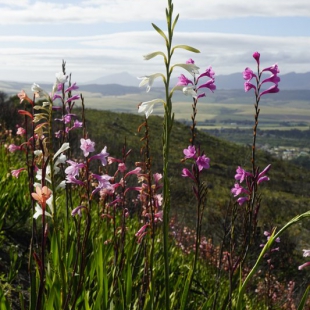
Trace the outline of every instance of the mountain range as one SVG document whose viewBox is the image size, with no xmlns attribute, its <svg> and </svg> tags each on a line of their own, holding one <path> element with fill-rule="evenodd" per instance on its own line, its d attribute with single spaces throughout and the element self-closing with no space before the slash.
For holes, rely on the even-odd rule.
<svg viewBox="0 0 310 310">
<path fill-rule="evenodd" d="M 138 94 L 145 93 L 145 87 L 139 88 L 140 80 L 126 72 L 122 72 L 111 75 L 102 77 L 95 80 L 90 81 L 86 83 L 79 83 L 80 91 L 94 94 L 100 94 L 100 96 L 121 96 L 131 94 Z M 279 87 L 281 91 L 277 97 L 279 99 L 284 96 L 283 100 L 288 98 L 300 100 L 309 100 L 310 96 L 310 72 L 304 73 L 292 73 L 280 75 L 281 80 L 279 83 Z M 215 83 L 217 88 L 216 93 L 219 95 L 229 92 L 242 97 L 249 95 L 247 92 L 245 95 L 243 86 L 244 80 L 241 72 L 228 75 L 220 75 L 215 77 Z M 31 83 L 25 83 L 10 81 L 0 81 L 0 91 L 10 95 L 15 95 L 22 89 L 29 93 L 31 88 Z M 156 79 L 153 86 L 153 91 L 162 92 L 164 89 L 161 79 Z M 39 83 L 42 88 L 48 90 L 52 90 L 52 83 L 49 84 Z M 176 85 L 178 79 L 173 77 L 169 85 Z"/>
<path fill-rule="evenodd" d="M 279 74 L 281 80 L 279 84 L 279 88 L 285 90 L 310 90 L 310 72 L 304 73 L 299 73 L 291 72 L 283 75 Z M 99 84 L 103 85 L 108 84 L 117 84 L 125 86 L 138 86 L 140 82 L 138 78 L 131 75 L 127 72 L 120 72 L 122 73 L 113 74 L 108 76 L 104 76 L 84 84 Z M 244 81 L 243 77 L 241 73 L 235 73 L 227 75 L 220 75 L 215 77 L 217 89 L 224 89 L 228 90 L 237 89 L 243 89 L 243 85 Z M 175 85 L 179 79 L 176 78 L 171 79 L 171 85 Z M 162 85 L 160 78 L 159 80 L 154 82 L 154 86 L 158 86 Z"/>
</svg>

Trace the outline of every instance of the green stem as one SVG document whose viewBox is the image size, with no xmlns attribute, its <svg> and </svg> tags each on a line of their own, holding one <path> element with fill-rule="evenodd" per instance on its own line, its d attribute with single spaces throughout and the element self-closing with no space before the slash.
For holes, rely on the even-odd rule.
<svg viewBox="0 0 310 310">
<path fill-rule="evenodd" d="M 169 240 L 168 242 L 169 234 L 169 224 L 170 202 L 170 188 L 168 172 L 169 158 L 170 140 L 170 136 L 171 130 L 173 123 L 172 106 L 171 97 L 169 90 L 169 86 L 171 73 L 170 66 L 171 59 L 172 31 L 172 24 L 171 24 L 173 8 L 172 1 L 168 0 L 168 9 L 166 10 L 167 18 L 168 37 L 167 48 L 166 76 L 167 78 L 165 84 L 166 100 L 164 121 L 163 142 L 163 183 L 164 181 L 163 190 L 163 239 L 164 255 L 165 277 L 165 305 L 167 310 L 170 309 L 170 301 L 169 278 Z"/>
<path fill-rule="evenodd" d="M 246 287 L 250 279 L 252 278 L 256 271 L 258 267 L 260 262 L 264 256 L 265 254 L 272 245 L 277 238 L 292 225 L 297 223 L 306 218 L 310 217 L 310 211 L 308 211 L 304 213 L 295 217 L 291 220 L 275 234 L 275 229 L 269 240 L 265 245 L 258 258 L 255 264 L 246 278 L 243 283 L 239 291 L 237 305 L 236 309 L 242 309 L 242 305 L 243 295 Z"/>
</svg>

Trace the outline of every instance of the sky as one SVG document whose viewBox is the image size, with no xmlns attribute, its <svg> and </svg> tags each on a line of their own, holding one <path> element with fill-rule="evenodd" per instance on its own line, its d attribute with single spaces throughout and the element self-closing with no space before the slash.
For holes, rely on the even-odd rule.
<svg viewBox="0 0 310 310">
<path fill-rule="evenodd" d="M 166 31 L 165 10 L 168 0 L 49 0 L 45 1 L 29 0 L 0 0 L 0 81 L 14 81 L 32 83 L 54 82 L 56 73 L 61 71 L 62 60 L 66 61 L 67 73 L 72 73 L 72 81 L 86 83 L 108 75 L 125 72 L 137 77 L 165 71 L 161 56 L 147 61 L 143 59 L 143 55 L 156 51 L 165 51 L 164 39 L 152 28 L 152 23 Z M 211 65 L 217 75 L 224 75 L 243 71 L 246 66 L 255 69 L 255 61 L 252 57 L 253 52 L 258 51 L 261 55 L 261 66 L 266 68 L 278 62 L 280 74 L 292 72 L 301 73 L 310 72 L 310 0 L 262 0 L 258 1 L 244 0 L 174 0 L 174 16 L 180 15 L 173 38 L 173 44 L 184 44 L 192 46 L 200 50 L 200 55 L 177 49 L 171 63 L 183 63 L 191 57 L 202 72 Z"/>
</svg>

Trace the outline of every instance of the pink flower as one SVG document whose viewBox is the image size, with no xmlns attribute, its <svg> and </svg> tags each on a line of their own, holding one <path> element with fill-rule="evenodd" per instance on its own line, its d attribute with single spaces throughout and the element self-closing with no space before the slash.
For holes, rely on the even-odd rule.
<svg viewBox="0 0 310 310">
<path fill-rule="evenodd" d="M 310 250 L 307 250 L 303 249 L 303 257 L 307 257 L 310 256 Z M 299 269 L 300 270 L 301 270 L 305 267 L 310 266 L 310 262 L 307 262 L 297 268 Z"/>
<path fill-rule="evenodd" d="M 21 169 L 13 170 L 11 172 L 12 176 L 18 178 L 20 173 L 26 169 L 24 168 L 19 168 Z"/>
<path fill-rule="evenodd" d="M 262 72 L 269 71 L 273 74 L 275 74 L 275 75 L 281 72 L 279 71 L 278 67 L 278 66 L 279 65 L 275 64 L 262 70 Z"/>
<path fill-rule="evenodd" d="M 256 61 L 258 66 L 260 63 L 260 53 L 258 52 L 254 52 L 253 55 L 253 57 Z"/>
<path fill-rule="evenodd" d="M 81 142 L 81 146 L 80 147 L 83 152 L 85 157 L 86 157 L 90 154 L 89 153 L 94 151 L 95 142 L 93 142 L 89 139 L 84 140 L 86 139 L 81 138 L 80 141 Z"/>
<path fill-rule="evenodd" d="M 80 87 L 76 86 L 76 83 L 75 83 L 73 84 L 71 85 L 73 86 L 68 87 L 65 92 L 66 93 L 73 90 L 76 90 Z"/>
<path fill-rule="evenodd" d="M 24 128 L 20 127 L 18 127 L 18 129 L 16 133 L 18 135 L 25 135 L 26 131 Z"/>
<path fill-rule="evenodd" d="M 216 85 L 213 83 L 215 82 L 214 79 L 212 79 L 210 80 L 204 84 L 200 85 L 197 89 L 197 91 L 202 88 L 207 88 L 211 90 L 211 92 L 215 92 L 213 91 L 216 90 Z"/>
<path fill-rule="evenodd" d="M 278 93 L 279 91 L 278 85 L 276 84 L 272 86 L 271 87 L 264 91 L 260 94 L 260 97 L 266 94 L 271 93 Z"/>
<path fill-rule="evenodd" d="M 129 175 L 135 174 L 136 175 L 140 173 L 141 172 L 141 168 L 139 167 L 138 167 L 133 170 L 128 172 L 125 176 L 126 179 Z"/>
<path fill-rule="evenodd" d="M 190 158 L 195 158 L 196 151 L 195 146 L 191 145 L 189 146 L 188 147 L 188 148 L 183 150 L 183 152 L 185 156 L 185 158 L 189 159 Z"/>
<path fill-rule="evenodd" d="M 182 171 L 182 176 L 185 177 L 189 177 L 195 181 L 196 181 L 193 175 L 187 168 L 183 168 Z"/>
<path fill-rule="evenodd" d="M 119 163 L 118 165 L 118 169 L 119 171 L 124 173 L 127 169 L 126 165 L 124 164 L 126 163 Z"/>
<path fill-rule="evenodd" d="M 260 84 L 261 86 L 263 83 L 270 82 L 276 84 L 278 84 L 280 82 L 280 78 L 275 74 L 272 75 L 268 78 L 264 79 Z"/>
<path fill-rule="evenodd" d="M 202 77 L 206 76 L 214 80 L 215 73 L 210 65 L 209 69 L 208 67 L 205 72 L 199 75 L 197 79 L 197 84 L 199 80 Z"/>
<path fill-rule="evenodd" d="M 253 77 L 257 78 L 257 77 L 250 68 L 247 67 L 247 69 L 246 67 L 243 73 L 243 77 L 245 81 L 246 80 L 248 83 Z"/>
<path fill-rule="evenodd" d="M 210 168 L 209 161 L 210 163 L 210 159 L 204 155 L 197 157 L 196 163 L 200 172 L 201 171 L 204 169 L 208 169 Z"/>
<path fill-rule="evenodd" d="M 241 197 L 237 199 L 238 204 L 241 206 L 247 201 L 249 200 L 249 197 Z"/>
<path fill-rule="evenodd" d="M 14 152 L 18 150 L 21 150 L 21 147 L 14 144 L 10 144 L 8 147 L 8 151 L 10 152 Z"/>
<path fill-rule="evenodd" d="M 21 103 L 25 100 L 32 104 L 33 104 L 33 102 L 27 95 L 24 90 L 21 90 L 20 94 L 19 92 L 18 94 L 19 100 L 20 98 L 20 103 Z"/>
<path fill-rule="evenodd" d="M 234 198 L 235 197 L 241 194 L 242 193 L 250 194 L 249 193 L 245 188 L 244 188 L 237 183 L 235 183 L 234 186 L 235 187 L 231 189 L 231 193 L 234 194 Z"/>
<path fill-rule="evenodd" d="M 236 170 L 235 180 L 239 181 L 241 184 L 249 174 L 250 176 L 251 174 L 247 172 L 242 168 L 239 165 L 238 168 Z"/>
<path fill-rule="evenodd" d="M 31 194 L 34 200 L 38 201 L 42 208 L 45 208 L 46 202 L 50 197 L 52 193 L 50 189 L 45 186 L 42 187 L 38 186 L 36 188 L 36 193 L 33 193 Z"/>
<path fill-rule="evenodd" d="M 93 190 L 92 195 L 99 191 L 103 190 L 104 189 L 110 189 L 111 187 L 111 185 L 109 181 L 111 178 L 110 176 L 105 174 L 106 175 L 101 175 L 93 174 L 92 176 L 96 179 L 97 179 L 99 183 L 97 187 Z"/>
<path fill-rule="evenodd" d="M 78 214 L 80 217 L 82 216 L 81 211 L 81 209 L 84 209 L 82 208 L 86 209 L 86 207 L 84 206 L 80 206 L 76 207 L 76 208 L 72 210 L 71 215 L 72 216 L 74 216 Z"/>
<path fill-rule="evenodd" d="M 71 165 L 65 169 L 65 172 L 66 174 L 74 177 L 78 175 L 79 173 L 79 169 L 86 167 L 84 163 L 77 163 L 71 160 L 67 160 L 67 164 L 68 163 Z"/>
<path fill-rule="evenodd" d="M 192 60 L 191 58 L 187 60 L 186 63 L 187 64 L 194 64 L 195 63 L 193 59 Z"/>
<path fill-rule="evenodd" d="M 179 79 L 177 84 L 175 85 L 178 86 L 187 86 L 189 84 L 193 84 L 193 82 L 185 77 L 182 73 L 179 78 L 178 76 L 178 80 Z"/>
<path fill-rule="evenodd" d="M 84 185 L 83 181 L 77 179 L 72 175 L 68 174 L 66 178 L 66 183 L 69 183 L 77 185 L 82 186 Z"/>
<path fill-rule="evenodd" d="M 104 167 L 105 166 L 107 165 L 107 158 L 109 155 L 110 154 L 106 152 L 107 148 L 105 145 L 104 149 L 102 149 L 101 153 L 98 154 L 91 157 L 90 160 L 97 159 L 99 159 Z"/>
<path fill-rule="evenodd" d="M 67 99 L 66 103 L 68 103 L 72 101 L 79 100 L 80 99 L 80 95 L 75 95 Z"/>
<path fill-rule="evenodd" d="M 256 92 L 256 88 L 253 84 L 246 81 L 244 84 L 245 93 L 246 92 L 247 92 L 252 89 L 254 89 Z"/>
<path fill-rule="evenodd" d="M 310 262 L 307 262 L 303 264 L 298 267 L 298 270 L 301 270 L 305 267 L 310 266 Z"/>
</svg>

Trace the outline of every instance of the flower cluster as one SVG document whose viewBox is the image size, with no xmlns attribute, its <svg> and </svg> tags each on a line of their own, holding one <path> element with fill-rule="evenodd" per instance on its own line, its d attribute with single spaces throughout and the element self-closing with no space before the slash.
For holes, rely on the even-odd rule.
<svg viewBox="0 0 310 310">
<path fill-rule="evenodd" d="M 268 165 L 263 171 L 254 175 L 252 173 L 248 172 L 241 167 L 239 165 L 236 171 L 235 179 L 237 182 L 231 190 L 231 193 L 236 197 L 242 194 L 246 194 L 246 196 L 240 196 L 237 200 L 240 206 L 250 199 L 254 184 L 258 185 L 265 181 L 269 181 L 269 177 L 266 174 L 269 170 L 271 166 L 272 165 Z M 241 184 L 245 181 L 246 183 L 246 188 L 242 187 Z"/>
<path fill-rule="evenodd" d="M 260 71 L 260 55 L 257 51 L 253 54 L 253 58 L 256 60 L 257 64 L 258 71 L 258 75 L 254 74 L 252 70 L 251 69 L 247 67 L 244 71 L 243 73 L 243 77 L 245 81 L 244 86 L 245 92 L 247 92 L 253 88 L 258 99 L 262 96 L 269 93 L 275 93 L 279 92 L 278 84 L 280 81 L 280 79 L 277 74 L 280 72 L 277 64 L 275 64 Z M 273 83 L 273 85 L 272 86 L 265 90 L 261 92 L 260 91 L 261 87 L 264 83 L 268 83 Z M 270 77 L 266 78 L 261 81 L 261 77 L 264 72 L 269 72 L 271 73 Z M 256 86 L 250 82 L 254 77 L 256 80 Z"/>
<path fill-rule="evenodd" d="M 192 167 L 192 172 L 190 172 L 187 168 L 183 168 L 182 172 L 182 176 L 185 177 L 189 177 L 196 182 L 196 177 L 195 177 L 197 172 L 199 173 L 204 169 L 209 169 L 210 167 L 210 159 L 203 154 L 200 154 L 200 149 L 196 150 L 196 147 L 192 145 L 189 145 L 188 148 L 183 150 L 184 156 L 184 160 L 191 159 L 195 160 L 194 161 L 194 165 Z"/>
<path fill-rule="evenodd" d="M 198 93 L 199 90 L 205 88 L 209 89 L 212 93 L 216 89 L 215 80 L 215 73 L 212 68 L 211 65 L 210 67 L 206 69 L 204 73 L 200 74 L 196 79 L 196 74 L 200 72 L 196 71 L 198 72 L 191 72 L 192 76 L 193 76 L 193 80 L 191 80 L 186 77 L 182 74 L 178 77 L 179 81 L 176 85 L 175 89 L 182 89 L 183 93 L 186 95 L 192 95 L 193 98 L 197 100 L 202 97 L 204 97 L 207 95 L 203 92 L 204 93 Z M 210 79 L 206 82 L 199 85 L 199 80 L 204 77 L 209 77 Z M 190 59 L 185 63 L 188 64 L 194 64 L 194 60 Z"/>
<path fill-rule="evenodd" d="M 73 121 L 74 117 L 75 119 L 77 115 L 72 113 L 72 109 L 74 105 L 75 101 L 80 99 L 80 95 L 71 95 L 71 92 L 80 88 L 74 83 L 66 88 L 65 87 L 67 80 L 67 76 L 60 72 L 56 74 L 56 81 L 53 89 L 52 100 L 54 104 L 53 109 L 56 110 L 61 110 L 63 107 L 56 105 L 58 99 L 64 108 L 63 111 L 67 112 L 60 118 L 55 118 L 56 121 L 61 121 L 64 125 L 68 125 L 63 129 L 65 130 L 60 130 L 55 133 L 56 138 L 60 138 L 61 136 L 66 134 L 70 131 L 77 128 L 81 128 L 83 126 L 82 122 L 81 122 L 76 119 Z M 66 95 L 71 96 L 66 99 Z"/>
</svg>

